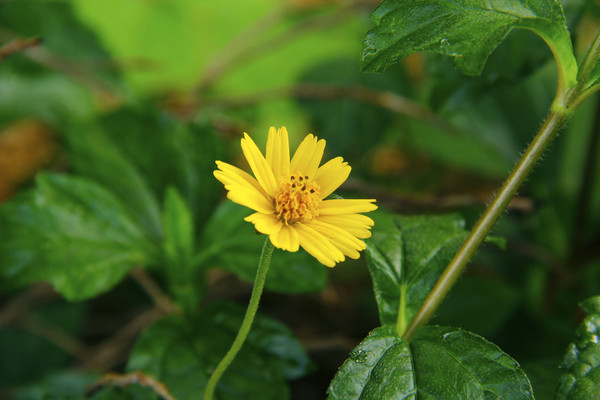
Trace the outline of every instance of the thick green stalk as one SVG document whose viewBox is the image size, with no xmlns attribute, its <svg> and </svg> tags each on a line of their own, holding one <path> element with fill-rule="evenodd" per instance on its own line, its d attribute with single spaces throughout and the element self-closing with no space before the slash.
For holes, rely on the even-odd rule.
<svg viewBox="0 0 600 400">
<path fill-rule="evenodd" d="M 408 341 L 419 328 L 427 324 L 478 248 L 488 235 L 495 224 L 505 211 L 521 185 L 542 156 L 544 151 L 564 124 L 571 110 L 564 107 L 553 107 L 544 123 L 504 184 L 477 223 L 430 293 L 402 337 Z"/>
<path fill-rule="evenodd" d="M 250 330 L 257 311 L 260 299 L 264 286 L 271 258 L 274 248 L 269 239 L 267 238 L 263 246 L 249 304 L 244 319 L 232 346 L 220 362 L 210 377 L 206 389 L 204 396 L 204 400 L 212 400 L 215 389 L 221 377 L 234 359 L 243 345 Z"/>
<path fill-rule="evenodd" d="M 481 244 L 489 234 L 497 221 L 505 211 L 519 188 L 541 157 L 548 146 L 577 107 L 599 88 L 600 84 L 591 86 L 592 83 L 588 81 L 600 59 L 600 33 L 599 31 L 579 69 L 576 82 L 565 81 L 564 71 L 565 65 L 560 68 L 557 92 L 549 114 L 544 123 L 504 184 L 471 231 L 469 235 L 440 278 L 428 296 L 404 333 L 403 338 L 409 341 L 418 329 L 428 323 L 443 300 Z M 547 41 L 553 52 L 557 63 L 561 67 L 561 59 L 559 52 L 553 47 L 551 42 Z"/>
</svg>

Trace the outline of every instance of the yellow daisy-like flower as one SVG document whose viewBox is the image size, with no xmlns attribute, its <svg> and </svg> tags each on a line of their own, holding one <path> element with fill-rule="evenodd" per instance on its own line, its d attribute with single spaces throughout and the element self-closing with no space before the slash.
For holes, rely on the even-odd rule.
<svg viewBox="0 0 600 400">
<path fill-rule="evenodd" d="M 244 219 L 254 224 L 257 231 L 267 235 L 275 247 L 294 252 L 301 247 L 323 264 L 332 268 L 337 263 L 345 260 L 345 255 L 356 260 L 359 256 L 359 252 L 367 247 L 362 240 L 371 236 L 372 219 L 359 213 L 376 210 L 375 199 L 325 199 L 348 178 L 351 168 L 340 156 L 320 166 L 325 146 L 325 140 L 319 140 L 311 134 L 306 136 L 290 161 L 288 133 L 285 126 L 277 130 L 272 126 L 269 131 L 265 158 L 251 138 L 245 133 L 240 145 L 255 177 L 238 168 L 220 161 L 216 161 L 218 169 L 214 171 L 215 177 L 225 185 L 228 199 L 257 211 Z"/>
</svg>

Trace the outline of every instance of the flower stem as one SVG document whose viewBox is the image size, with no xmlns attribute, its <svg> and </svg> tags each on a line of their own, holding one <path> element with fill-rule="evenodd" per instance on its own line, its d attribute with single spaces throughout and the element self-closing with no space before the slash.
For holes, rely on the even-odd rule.
<svg viewBox="0 0 600 400">
<path fill-rule="evenodd" d="M 204 400 L 212 400 L 215 389 L 221 377 L 234 359 L 243 345 L 250 330 L 257 311 L 260 299 L 264 286 L 271 258 L 274 248 L 267 236 L 267 238 L 262 249 L 257 271 L 251 296 L 247 310 L 237 335 L 231 347 L 209 378 L 204 396 Z"/>
<path fill-rule="evenodd" d="M 505 211 L 520 186 L 544 153 L 544 151 L 566 121 L 569 114 L 566 108 L 560 107 L 552 107 L 551 111 L 544 123 L 502 187 L 472 230 L 469 235 L 436 284 L 409 325 L 403 336 L 404 340 L 409 341 L 419 328 L 427 324 L 480 245 L 485 239 L 497 221 Z"/>
</svg>

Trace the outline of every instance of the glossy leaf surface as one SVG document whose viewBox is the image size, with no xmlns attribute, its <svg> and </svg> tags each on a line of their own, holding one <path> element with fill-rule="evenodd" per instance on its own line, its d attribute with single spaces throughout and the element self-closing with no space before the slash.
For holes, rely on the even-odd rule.
<svg viewBox="0 0 600 400">
<path fill-rule="evenodd" d="M 377 399 L 404 399 L 408 400 L 427 399 L 504 399 L 508 400 L 533 399 L 531 386 L 526 376 L 516 361 L 501 351 L 498 347 L 475 334 L 450 327 L 431 326 L 422 328 L 412 340 L 410 344 L 398 337 L 393 327 L 385 326 L 376 329 L 354 350 L 335 376 L 328 390 L 328 400 Z"/>
<path fill-rule="evenodd" d="M 580 400 L 596 398 L 600 398 L 600 346 L 598 333 L 600 330 L 600 297 L 593 297 L 581 303 L 581 306 L 588 314 L 577 331 L 575 342 L 570 344 L 564 357 L 561 367 L 569 371 L 560 378 L 560 385 L 557 394 L 556 399 L 565 400 Z"/>
<path fill-rule="evenodd" d="M 455 64 L 467 75 L 479 75 L 490 54 L 513 28 L 524 28 L 532 30 L 543 38 L 550 46 L 560 62 L 562 72 L 569 83 L 575 81 L 577 67 L 561 4 L 557 1 L 537 0 L 533 1 L 513 0 L 506 1 L 502 0 L 453 0 L 449 1 L 433 0 L 386 0 L 372 13 L 372 19 L 376 25 L 366 36 L 362 57 L 362 71 L 378 72 L 410 54 L 420 51 L 436 52 L 454 57 Z"/>
<path fill-rule="evenodd" d="M 39 281 L 48 281 L 68 300 L 82 300 L 105 292 L 119 282 L 130 269 L 137 265 L 145 265 L 154 255 L 155 250 L 143 231 L 114 196 L 101 186 L 84 179 L 46 173 L 37 178 L 37 187 L 31 192 L 0 207 L 0 272 L 4 285 L 20 286 Z"/>
</svg>

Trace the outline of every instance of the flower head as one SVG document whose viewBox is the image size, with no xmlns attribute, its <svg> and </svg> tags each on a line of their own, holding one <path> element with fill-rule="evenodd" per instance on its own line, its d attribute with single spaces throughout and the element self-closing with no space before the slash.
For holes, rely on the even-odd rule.
<svg viewBox="0 0 600 400">
<path fill-rule="evenodd" d="M 375 200 L 325 199 L 349 177 L 351 167 L 339 156 L 320 166 L 325 146 L 325 140 L 319 140 L 311 134 L 307 135 L 290 160 L 288 134 L 285 127 L 278 129 L 271 127 L 269 131 L 265 158 L 251 138 L 245 133 L 240 145 L 255 177 L 238 168 L 220 161 L 216 162 L 218 169 L 214 171 L 215 177 L 224 184 L 229 199 L 254 210 L 245 220 L 254 224 L 257 231 L 267 235 L 274 246 L 294 253 L 301 247 L 323 264 L 330 267 L 344 260 L 346 256 L 356 259 L 366 246 L 362 240 L 371 236 L 370 230 L 373 220 L 361 213 L 376 210 Z"/>
</svg>

